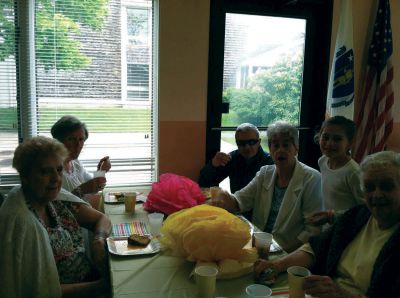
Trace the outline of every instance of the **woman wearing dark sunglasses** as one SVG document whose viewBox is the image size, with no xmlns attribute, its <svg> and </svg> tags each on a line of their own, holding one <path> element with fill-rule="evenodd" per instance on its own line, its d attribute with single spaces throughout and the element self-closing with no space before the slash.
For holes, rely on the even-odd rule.
<svg viewBox="0 0 400 298">
<path fill-rule="evenodd" d="M 253 209 L 252 222 L 261 230 L 272 234 L 277 242 L 285 251 L 290 252 L 307 242 L 309 237 L 319 233 L 319 229 L 305 222 L 306 215 L 322 210 L 321 181 L 320 173 L 297 160 L 298 146 L 298 129 L 288 123 L 279 121 L 270 125 L 267 130 L 268 144 L 274 165 L 263 166 L 252 181 L 245 187 L 232 195 L 227 192 L 220 192 L 220 196 L 210 204 L 224 208 L 231 212 L 245 212 Z"/>
<path fill-rule="evenodd" d="M 272 164 L 274 164 L 269 154 L 264 151 L 260 144 L 260 133 L 255 125 L 248 123 L 243 123 L 236 128 L 235 138 L 238 149 L 229 153 L 217 152 L 213 159 L 201 170 L 199 180 L 199 186 L 204 187 L 216 186 L 222 181 L 229 176 L 230 180 L 230 188 L 232 193 L 243 188 L 251 181 L 262 166 Z"/>
</svg>

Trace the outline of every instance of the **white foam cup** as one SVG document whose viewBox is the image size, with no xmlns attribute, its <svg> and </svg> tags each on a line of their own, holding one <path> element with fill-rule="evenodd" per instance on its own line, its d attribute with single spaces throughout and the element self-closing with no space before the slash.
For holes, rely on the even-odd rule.
<svg viewBox="0 0 400 298">
<path fill-rule="evenodd" d="M 269 254 L 271 244 L 272 244 L 273 235 L 269 233 L 265 232 L 254 232 L 253 237 L 254 235 L 254 244 L 261 257 L 266 256 Z"/>
<path fill-rule="evenodd" d="M 151 213 L 147 215 L 149 216 L 148 217 L 150 225 L 151 232 L 153 236 L 157 236 L 161 233 L 160 232 L 162 226 L 164 215 L 165 214 L 159 213 Z"/>
<path fill-rule="evenodd" d="M 210 298 L 214 297 L 216 282 L 216 277 L 218 273 L 218 269 L 212 266 L 199 266 L 195 268 L 195 277 L 197 293 L 197 298 Z"/>
<path fill-rule="evenodd" d="M 256 298 L 254 297 L 263 298 L 267 298 L 271 296 L 272 292 L 272 290 L 268 287 L 263 285 L 257 284 L 254 284 L 247 286 L 245 291 L 246 291 L 247 296 L 249 297 Z"/>
</svg>

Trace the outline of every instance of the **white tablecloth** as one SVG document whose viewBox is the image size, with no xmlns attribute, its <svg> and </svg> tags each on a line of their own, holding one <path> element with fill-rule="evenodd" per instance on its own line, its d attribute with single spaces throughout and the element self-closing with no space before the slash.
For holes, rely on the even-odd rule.
<svg viewBox="0 0 400 298">
<path fill-rule="evenodd" d="M 110 264 L 112 291 L 114 297 L 132 297 L 139 298 L 168 297 L 174 298 L 187 297 L 191 298 L 196 297 L 196 289 L 194 279 L 188 277 L 196 264 L 179 257 L 168 256 L 166 253 L 161 252 L 153 255 L 133 256 L 124 256 L 110 255 Z M 246 286 L 255 282 L 251 273 L 243 277 L 227 280 L 217 280 L 215 297 L 227 297 L 231 298 L 238 297 L 246 297 L 245 290 Z M 147 214 L 143 209 L 141 204 L 136 205 L 136 211 L 133 215 L 125 213 L 123 204 L 117 205 L 109 205 L 105 204 L 105 212 L 110 218 L 113 224 L 131 222 L 134 220 L 139 220 L 148 223 Z"/>
</svg>

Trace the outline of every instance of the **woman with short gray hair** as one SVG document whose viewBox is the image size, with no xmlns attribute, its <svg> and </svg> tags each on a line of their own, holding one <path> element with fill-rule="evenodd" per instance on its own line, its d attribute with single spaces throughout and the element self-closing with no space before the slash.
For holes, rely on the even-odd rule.
<svg viewBox="0 0 400 298">
<path fill-rule="evenodd" d="M 292 140 L 293 144 L 298 147 L 299 145 L 299 138 L 298 129 L 289 123 L 284 121 L 277 121 L 268 126 L 267 130 L 267 134 L 268 142 L 274 138 L 275 138 L 280 135 L 281 136 L 285 136 Z"/>
<path fill-rule="evenodd" d="M 305 219 L 308 214 L 322 210 L 323 204 L 321 193 L 321 178 L 320 173 L 297 160 L 298 146 L 298 132 L 297 128 L 286 122 L 279 121 L 271 124 L 267 130 L 269 151 L 275 164 L 263 166 L 254 178 L 247 186 L 231 195 L 226 192 L 221 192 L 221 197 L 211 202 L 212 205 L 224 208 L 231 212 L 245 212 L 253 209 L 252 222 L 261 230 L 273 234 L 274 238 L 283 249 L 289 253 L 308 241 L 309 237 L 318 234 L 320 229 L 308 224 Z"/>
</svg>

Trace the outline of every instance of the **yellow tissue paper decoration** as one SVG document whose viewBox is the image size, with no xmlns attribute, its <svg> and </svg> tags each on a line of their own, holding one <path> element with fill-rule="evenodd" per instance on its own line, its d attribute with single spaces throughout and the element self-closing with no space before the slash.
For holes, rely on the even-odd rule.
<svg viewBox="0 0 400 298">
<path fill-rule="evenodd" d="M 200 205 L 191 208 L 182 210 L 172 214 L 165 220 L 161 231 L 162 235 L 161 242 L 164 248 L 169 248 L 176 255 L 182 256 L 192 261 L 215 262 L 228 259 L 252 263 L 257 259 L 257 253 L 255 249 L 251 248 L 247 249 L 243 247 L 251 240 L 250 228 L 249 225 L 234 215 L 221 208 L 207 205 Z"/>
</svg>

